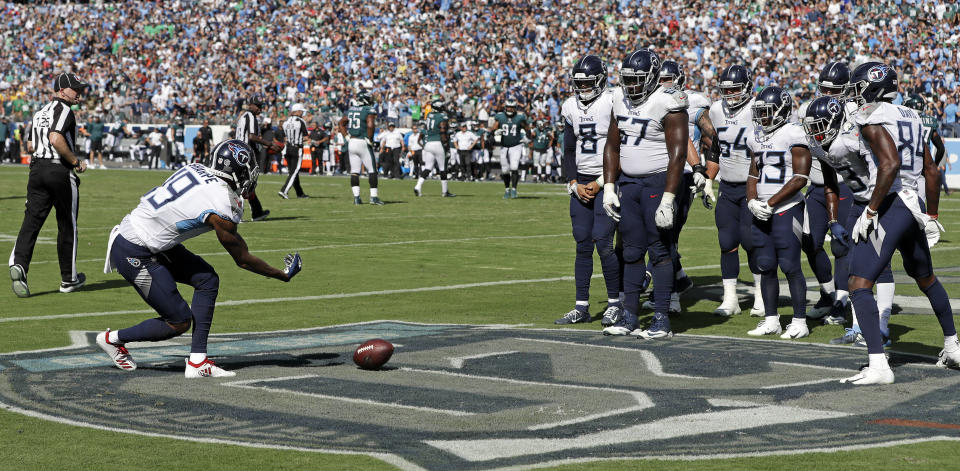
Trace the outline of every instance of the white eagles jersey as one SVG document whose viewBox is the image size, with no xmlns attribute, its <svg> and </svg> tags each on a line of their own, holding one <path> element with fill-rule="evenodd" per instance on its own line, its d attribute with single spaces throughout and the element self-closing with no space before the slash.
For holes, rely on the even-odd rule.
<svg viewBox="0 0 960 471">
<path fill-rule="evenodd" d="M 797 123 L 788 123 L 769 134 L 765 134 L 758 128 L 747 137 L 746 144 L 756 160 L 759 173 L 759 178 L 757 186 L 757 193 L 759 201 L 766 201 L 779 192 L 784 185 L 794 177 L 792 148 L 799 147 L 808 148 L 808 139 L 801 125 Z M 788 209 L 804 199 L 802 192 L 797 191 L 792 197 L 780 203 L 774 210 L 778 212 Z"/>
<path fill-rule="evenodd" d="M 897 192 L 902 188 L 919 192 L 918 183 L 923 171 L 924 145 L 923 140 L 923 123 L 916 111 L 906 107 L 884 102 L 876 102 L 862 106 L 854 116 L 854 121 L 857 126 L 874 125 L 881 125 L 890 135 L 900 154 L 900 164 L 899 179 L 896 179 L 890 191 Z M 873 159 L 873 151 L 861 135 L 861 151 L 869 161 Z"/>
<path fill-rule="evenodd" d="M 734 183 L 746 183 L 751 161 L 746 152 L 746 138 L 753 134 L 754 124 L 752 120 L 752 107 L 754 100 L 752 99 L 735 112 L 730 112 L 722 99 L 710 105 L 710 117 L 717 131 L 720 149 L 719 166 L 719 178 L 724 181 Z"/>
<path fill-rule="evenodd" d="M 864 202 L 869 200 L 875 187 L 877 172 L 876 166 L 872 160 L 864 158 L 860 151 L 860 142 L 859 131 L 855 128 L 849 128 L 840 132 L 826 151 L 812 139 L 808 138 L 808 144 L 815 162 L 821 162 L 833 168 L 850 189 L 854 196 L 855 200 Z"/>
<path fill-rule="evenodd" d="M 663 121 L 666 115 L 672 112 L 685 111 L 689 106 L 688 98 L 683 91 L 671 88 L 657 88 L 641 105 L 633 106 L 623 93 L 623 89 L 618 87 L 613 92 L 613 109 L 620 135 L 620 164 L 622 172 L 626 175 L 635 177 L 663 172 L 667 170 L 669 161 L 663 125 Z"/>
<path fill-rule="evenodd" d="M 585 108 L 576 96 L 571 96 L 564 101 L 561 108 L 561 115 L 566 123 L 572 127 L 577 139 L 576 148 L 576 155 L 577 173 L 585 175 L 603 175 L 603 152 L 606 142 L 612 106 L 611 91 L 606 90 Z"/>
<path fill-rule="evenodd" d="M 208 167 L 195 163 L 182 168 L 169 177 L 162 185 L 153 189 L 141 197 L 139 205 L 123 219 L 120 225 L 120 234 L 133 243 L 143 246 L 155 253 L 170 249 L 188 239 L 209 231 L 213 228 L 205 223 L 209 214 L 215 214 L 226 220 L 239 224 L 242 214 L 242 198 L 223 180 L 210 173 Z"/>
</svg>

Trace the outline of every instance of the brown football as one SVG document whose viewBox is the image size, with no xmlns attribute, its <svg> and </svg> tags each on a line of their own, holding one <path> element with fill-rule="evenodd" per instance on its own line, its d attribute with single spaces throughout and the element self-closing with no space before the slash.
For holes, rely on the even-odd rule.
<svg viewBox="0 0 960 471">
<path fill-rule="evenodd" d="M 389 361 L 394 350 L 394 345 L 384 339 L 372 339 L 363 343 L 355 350 L 353 360 L 360 368 L 368 370 L 376 370 Z"/>
</svg>

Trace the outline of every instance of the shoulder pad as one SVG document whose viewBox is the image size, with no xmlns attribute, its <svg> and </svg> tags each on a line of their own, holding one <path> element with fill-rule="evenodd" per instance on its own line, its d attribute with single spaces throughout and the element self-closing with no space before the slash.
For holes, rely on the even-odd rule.
<svg viewBox="0 0 960 471">
<path fill-rule="evenodd" d="M 689 108 L 708 108 L 712 105 L 712 101 L 705 95 L 699 92 L 686 92 L 688 99 L 689 104 Z"/>
<path fill-rule="evenodd" d="M 661 96 L 663 97 L 662 101 L 667 112 L 679 111 L 689 108 L 689 99 L 684 91 L 673 88 L 664 88 Z"/>
<path fill-rule="evenodd" d="M 877 111 L 881 109 L 883 104 L 882 102 L 875 102 L 866 104 L 857 109 L 856 113 L 854 115 L 854 123 L 861 126 L 872 124 L 880 124 L 881 119 Z"/>
</svg>

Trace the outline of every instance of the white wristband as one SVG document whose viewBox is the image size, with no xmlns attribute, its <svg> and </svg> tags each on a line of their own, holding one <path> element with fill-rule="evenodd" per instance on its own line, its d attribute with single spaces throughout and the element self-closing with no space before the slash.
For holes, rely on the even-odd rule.
<svg viewBox="0 0 960 471">
<path fill-rule="evenodd" d="M 675 198 L 675 194 L 670 192 L 664 192 L 662 196 L 662 202 L 665 202 L 669 204 L 673 202 Z"/>
<path fill-rule="evenodd" d="M 604 187 L 604 180 L 602 175 L 595 180 L 598 185 L 602 187 Z"/>
<path fill-rule="evenodd" d="M 615 193 L 616 191 L 615 184 L 613 183 L 605 183 L 603 186 L 604 192 L 611 192 Z"/>
</svg>

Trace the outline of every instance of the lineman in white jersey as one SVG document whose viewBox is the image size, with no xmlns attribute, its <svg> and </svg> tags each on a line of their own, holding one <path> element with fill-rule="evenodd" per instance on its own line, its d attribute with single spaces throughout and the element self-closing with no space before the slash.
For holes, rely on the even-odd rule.
<svg viewBox="0 0 960 471">
<path fill-rule="evenodd" d="M 628 55 L 622 62 L 619 87 L 613 91 L 613 107 L 604 159 L 604 208 L 615 220 L 619 218 L 624 252 L 624 312 L 620 321 L 604 330 L 605 334 L 624 335 L 636 329 L 640 290 L 644 283 L 646 270 L 643 260 L 645 253 L 651 257 L 655 305 L 653 321 L 647 329 L 635 332 L 642 338 L 668 338 L 672 336 L 668 314 L 670 297 L 674 283 L 674 259 L 676 251 L 676 193 L 687 189 L 682 186 L 683 166 L 690 143 L 687 125 L 688 99 L 682 90 L 662 87 L 659 83 L 660 59 L 653 51 L 641 49 Z M 619 192 L 614 192 L 614 180 L 619 186 Z"/>
<path fill-rule="evenodd" d="M 589 292 L 593 269 L 593 254 L 595 246 L 600 259 L 607 292 L 607 307 L 600 323 L 605 327 L 611 326 L 622 318 L 623 313 L 620 297 L 620 263 L 615 248 L 616 223 L 603 209 L 603 155 L 612 109 L 611 92 L 606 90 L 607 70 L 601 58 L 588 54 L 575 63 L 570 75 L 576 93 L 563 102 L 561 112 L 564 122 L 563 153 L 563 170 L 570 195 L 570 214 L 573 236 L 576 242 L 575 275 L 576 296 L 574 308 L 554 323 L 561 324 L 588 322 L 592 319 L 589 310 Z"/>
<path fill-rule="evenodd" d="M 220 242 L 240 267 L 261 275 L 288 281 L 301 270 L 300 254 L 287 254 L 284 269 L 277 269 L 250 253 L 244 240 L 236 230 L 242 214 L 242 199 L 255 188 L 259 172 L 253 150 L 243 141 L 230 140 L 219 143 L 213 152 L 214 167 L 210 168 L 195 163 L 178 170 L 160 186 L 145 194 L 136 208 L 111 231 L 104 272 L 116 269 L 160 316 L 119 331 L 106 330 L 97 335 L 96 341 L 118 368 L 127 371 L 136 370 L 136 364 L 124 344 L 137 341 L 162 341 L 182 334 L 194 325 L 190 357 L 186 359 L 185 377 L 190 378 L 235 376 L 217 366 L 207 356 L 207 338 L 210 330 L 219 284 L 217 273 L 207 262 L 184 247 L 182 242 L 211 230 L 215 231 Z M 187 304 L 177 290 L 177 283 L 187 284 L 195 288 L 191 306 Z"/>
<path fill-rule="evenodd" d="M 741 235 L 749 226 L 752 216 L 747 208 L 746 185 L 750 162 L 746 149 L 746 138 L 753 133 L 751 88 L 753 83 L 751 74 L 744 66 L 735 64 L 728 67 L 721 73 L 719 85 L 722 100 L 711 105 L 709 115 L 716 129 L 719 148 L 718 166 L 708 169 L 707 176 L 712 179 L 720 173 L 719 196 L 716 204 L 715 217 L 721 254 L 720 260 L 723 289 L 723 302 L 713 313 L 722 316 L 733 316 L 741 312 L 736 290 L 740 269 L 739 247 L 743 244 Z M 765 312 L 759 286 L 761 277 L 754 272 L 754 304 L 750 315 L 761 316 Z"/>
<path fill-rule="evenodd" d="M 809 336 L 809 330 L 806 324 L 806 282 L 801 269 L 800 247 L 804 202 L 802 190 L 809 180 L 811 158 L 806 136 L 800 124 L 789 122 L 793 108 L 793 100 L 783 88 L 772 86 L 761 90 L 753 104 L 753 118 L 756 125 L 755 132 L 748 136 L 746 144 L 752 160 L 746 191 L 749 209 L 753 216 L 748 233 L 744 235 L 744 244 L 748 247 L 751 270 L 761 275 L 761 295 L 764 303 L 765 317 L 749 334 L 755 336 L 778 334 L 782 331 L 777 310 L 779 295 L 778 267 L 787 277 L 793 310 L 793 319 L 780 338 L 793 339 Z"/>
<path fill-rule="evenodd" d="M 850 282 L 851 296 L 867 345 L 869 365 L 843 381 L 855 384 L 889 384 L 895 380 L 884 353 L 884 341 L 879 327 L 878 306 L 871 290 L 879 275 L 891 259 L 895 250 L 900 252 L 905 272 L 916 280 L 918 286 L 927 297 L 943 331 L 944 346 L 937 364 L 943 367 L 960 366 L 960 349 L 948 295 L 934 273 L 924 228 L 931 218 L 922 212 L 915 192 L 902 190 L 899 172 L 905 161 L 923 166 L 927 178 L 928 214 L 935 215 L 938 209 L 937 170 L 927 145 L 918 145 L 923 123 L 914 110 L 889 103 L 898 95 L 897 74 L 891 67 L 879 62 L 867 62 L 857 67 L 851 76 L 850 97 L 862 105 L 854 117 L 854 123 L 860 128 L 861 152 L 868 161 L 874 160 L 877 170 L 874 187 L 867 206 L 855 224 L 851 235 L 854 245 L 851 250 Z"/>
</svg>

